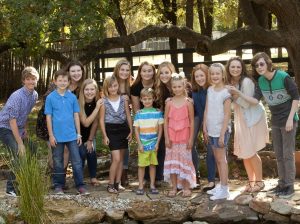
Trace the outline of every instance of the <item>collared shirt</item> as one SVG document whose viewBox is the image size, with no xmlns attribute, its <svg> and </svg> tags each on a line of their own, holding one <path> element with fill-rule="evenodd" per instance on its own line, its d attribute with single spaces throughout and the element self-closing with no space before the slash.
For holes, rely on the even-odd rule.
<svg viewBox="0 0 300 224">
<path fill-rule="evenodd" d="M 75 124 L 74 113 L 79 113 L 79 107 L 77 99 L 75 95 L 68 90 L 67 90 L 63 96 L 58 93 L 57 90 L 55 90 L 49 94 L 46 99 L 45 108 L 45 115 L 51 115 L 52 121 L 52 127 L 54 136 L 57 142 L 67 142 L 72 141 L 77 139 L 77 136 Z"/>
<path fill-rule="evenodd" d="M 19 131 L 19 133 L 21 137 L 23 136 L 25 131 L 25 127 L 27 120 L 28 115 L 31 111 L 35 104 L 38 98 L 38 94 L 35 90 L 31 92 L 24 87 L 22 87 L 11 94 L 4 107 L 0 112 L 0 127 L 3 128 L 11 129 L 9 122 L 10 120 L 15 119 L 16 119 L 17 124 Z"/>
</svg>

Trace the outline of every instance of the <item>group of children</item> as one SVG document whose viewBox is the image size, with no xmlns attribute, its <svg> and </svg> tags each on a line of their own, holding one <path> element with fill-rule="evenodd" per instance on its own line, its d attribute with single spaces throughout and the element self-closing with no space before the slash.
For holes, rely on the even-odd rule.
<svg viewBox="0 0 300 224">
<path fill-rule="evenodd" d="M 107 192 L 114 193 L 124 190 L 121 181 L 124 163 L 128 163 L 128 145 L 134 132 L 138 147 L 138 176 L 139 184 L 136 195 L 144 195 L 144 179 L 150 180 L 149 194 L 159 194 L 155 182 L 165 180 L 171 184 L 171 189 L 168 193 L 168 197 L 174 197 L 180 193 L 185 197 L 191 196 L 191 191 L 197 184 L 196 176 L 199 171 L 199 158 L 196 146 L 199 132 L 202 130 L 207 152 L 206 162 L 208 173 L 208 184 L 202 189 L 209 194 L 212 201 L 229 197 L 227 155 L 227 146 L 231 131 L 231 106 L 233 102 L 235 119 L 234 154 L 243 159 L 249 181 L 244 192 L 257 192 L 264 188 L 262 177 L 261 161 L 257 153 L 268 143 L 268 130 L 264 108 L 259 101 L 263 96 L 270 108 L 272 116 L 272 129 L 273 143 L 278 163 L 279 182 L 273 192 L 281 197 L 290 197 L 294 192 L 295 167 L 293 154 L 298 117 L 297 112 L 299 96 L 296 84 L 285 72 L 273 69 L 269 56 L 259 52 L 252 60 L 253 73 L 259 76 L 257 88 L 253 79 L 247 74 L 244 63 L 240 58 L 236 57 L 229 60 L 226 67 L 219 63 L 215 63 L 208 67 L 202 63 L 194 67 L 191 76 L 191 90 L 183 73 L 176 73 L 173 63 L 164 62 L 159 65 L 156 73 L 152 63 L 144 62 L 140 65 L 136 79 L 131 86 L 131 68 L 128 60 L 119 60 L 113 73 L 104 80 L 101 100 L 97 85 L 94 80 L 88 79 L 79 84 L 79 99 L 68 90 L 71 80 L 79 81 L 82 77 L 82 68 L 77 64 L 73 65 L 81 68 L 81 76 L 70 76 L 71 72 L 65 69 L 55 72 L 54 83 L 56 89 L 47 96 L 45 104 L 45 111 L 53 162 L 53 182 L 56 194 L 63 194 L 65 185 L 65 171 L 64 158 L 68 150 L 72 165 L 75 184 L 80 194 L 88 194 L 83 181 L 83 165 L 87 156 L 91 182 L 96 184 L 95 137 L 98 126 L 100 126 L 103 142 L 111 151 L 111 162 Z M 37 72 L 33 68 L 23 78 L 23 97 L 28 101 L 30 96 L 31 101 L 26 111 L 13 105 L 15 93 L 11 95 L 0 115 L 0 140 L 11 148 L 16 154 L 24 151 L 22 140 L 26 119 L 37 97 L 34 87 L 38 78 Z M 218 171 L 220 183 L 215 185 L 215 166 Z M 10 133 L 10 140 L 6 140 L 3 131 Z M 15 192 L 8 184 L 7 193 L 11 194 Z M 23 116 L 15 116 L 12 110 L 23 114 Z M 132 120 L 130 104 L 134 115 Z"/>
</svg>

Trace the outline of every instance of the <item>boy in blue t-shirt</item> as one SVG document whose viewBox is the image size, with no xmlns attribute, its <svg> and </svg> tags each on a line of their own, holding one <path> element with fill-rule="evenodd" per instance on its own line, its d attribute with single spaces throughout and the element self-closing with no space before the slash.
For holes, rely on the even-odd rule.
<svg viewBox="0 0 300 224">
<path fill-rule="evenodd" d="M 80 132 L 79 107 L 76 96 L 70 92 L 67 88 L 70 82 L 70 78 L 69 73 L 62 69 L 55 72 L 55 80 L 56 90 L 55 90 L 47 96 L 45 106 L 45 113 L 47 121 L 47 125 L 49 136 L 49 141 L 52 149 L 53 167 L 54 171 L 53 176 L 53 186 L 54 184 L 56 194 L 64 194 L 63 189 L 65 182 L 64 157 L 64 148 L 66 145 L 69 151 L 72 165 L 74 181 L 79 194 L 84 195 L 89 194 L 84 185 L 83 178 L 82 163 L 79 152 L 79 147 L 82 142 Z"/>
<path fill-rule="evenodd" d="M 140 195 L 144 194 L 143 184 L 145 171 L 145 167 L 149 166 L 150 176 L 150 194 L 157 194 L 159 193 L 155 186 L 155 177 L 156 167 L 154 167 L 158 164 L 157 157 L 157 153 L 159 145 L 160 140 L 163 132 L 163 116 L 162 112 L 154 108 L 153 109 L 154 93 L 153 89 L 149 88 L 144 88 L 141 92 L 141 101 L 145 107 L 136 113 L 133 126 L 135 127 L 135 134 L 138 144 L 138 171 L 139 187 L 135 194 Z"/>
</svg>

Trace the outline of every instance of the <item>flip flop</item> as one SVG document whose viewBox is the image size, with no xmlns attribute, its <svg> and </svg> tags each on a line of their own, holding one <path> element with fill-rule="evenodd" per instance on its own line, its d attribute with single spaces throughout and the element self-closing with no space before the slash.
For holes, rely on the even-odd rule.
<svg viewBox="0 0 300 224">
<path fill-rule="evenodd" d="M 137 189 L 136 191 L 136 195 L 144 195 L 144 190 L 142 189 Z"/>
<path fill-rule="evenodd" d="M 150 188 L 149 193 L 152 194 L 159 194 L 159 191 L 155 188 Z"/>
</svg>

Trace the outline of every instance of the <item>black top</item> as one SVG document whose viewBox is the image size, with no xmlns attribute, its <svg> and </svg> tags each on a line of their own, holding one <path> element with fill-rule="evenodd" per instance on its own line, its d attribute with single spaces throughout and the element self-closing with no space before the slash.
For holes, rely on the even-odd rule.
<svg viewBox="0 0 300 224">
<path fill-rule="evenodd" d="M 80 128 L 82 137 L 82 141 L 83 143 L 87 142 L 90 134 L 91 128 L 93 123 L 93 121 L 89 127 L 84 127 L 80 122 Z M 96 107 L 96 102 L 94 99 L 93 101 L 89 103 L 85 103 L 84 108 L 85 112 L 87 117 L 90 116 Z"/>
<path fill-rule="evenodd" d="M 130 94 L 133 96 L 139 97 L 140 99 L 140 95 L 141 91 L 144 87 L 142 83 L 143 82 L 139 82 L 139 83 L 132 85 L 130 89 Z M 143 109 L 144 107 L 141 101 L 140 102 L 140 109 Z M 157 108 L 157 105 L 155 101 L 154 100 L 153 107 L 156 108 Z M 151 88 L 153 88 L 152 86 Z"/>
</svg>

